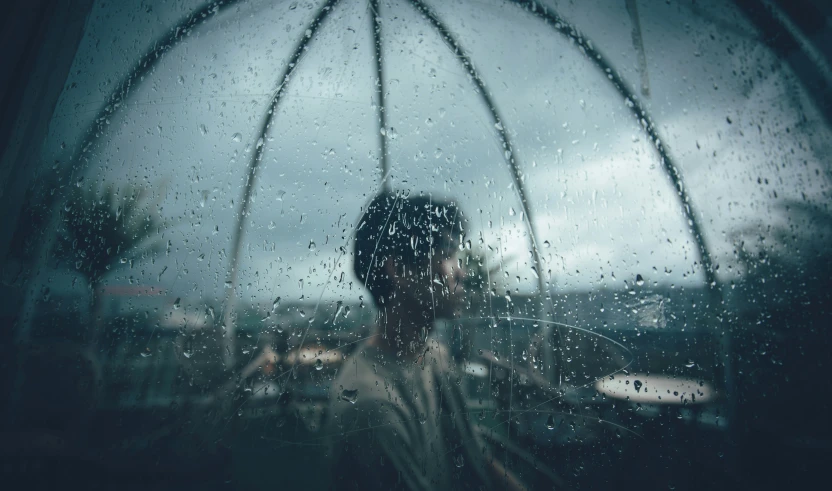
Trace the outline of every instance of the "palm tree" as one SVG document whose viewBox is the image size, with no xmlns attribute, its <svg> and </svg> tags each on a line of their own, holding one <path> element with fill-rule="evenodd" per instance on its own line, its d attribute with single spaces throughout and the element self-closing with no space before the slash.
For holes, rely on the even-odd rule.
<svg viewBox="0 0 832 491">
<path fill-rule="evenodd" d="M 100 313 L 101 285 L 106 275 L 120 264 L 131 262 L 136 258 L 145 258 L 161 249 L 160 233 L 166 226 L 156 210 L 159 197 L 150 202 L 147 187 L 127 185 L 119 188 L 112 184 L 106 184 L 103 189 L 91 188 L 84 190 L 77 188 L 72 192 L 62 214 L 59 233 L 55 248 L 55 257 L 84 276 L 91 291 L 90 312 L 93 322 L 92 343 L 97 339 L 100 323 Z"/>
</svg>

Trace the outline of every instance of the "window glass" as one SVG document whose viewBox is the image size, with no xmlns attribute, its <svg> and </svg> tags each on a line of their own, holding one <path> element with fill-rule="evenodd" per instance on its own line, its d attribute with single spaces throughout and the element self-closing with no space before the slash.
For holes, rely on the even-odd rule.
<svg viewBox="0 0 832 491">
<path fill-rule="evenodd" d="M 32 479 L 33 464 L 96 485 L 149 474 L 159 486 L 361 488 L 594 488 L 615 486 L 681 489 L 811 481 L 830 446 L 828 362 L 830 170 L 828 7 L 819 2 L 698 2 L 355 1 L 93 2 L 54 108 L 22 108 L 50 116 L 40 137 L 9 120 L 13 137 L 31 144 L 31 170 L 8 173 L 21 198 L 7 199 L 13 232 L 4 246 L 4 300 L 7 467 L 18 477 Z"/>
</svg>

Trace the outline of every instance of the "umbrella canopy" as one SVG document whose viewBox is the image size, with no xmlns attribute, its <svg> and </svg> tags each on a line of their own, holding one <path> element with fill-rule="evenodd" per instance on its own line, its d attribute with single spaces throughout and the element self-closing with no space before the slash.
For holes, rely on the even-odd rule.
<svg viewBox="0 0 832 491">
<path fill-rule="evenodd" d="M 616 370 L 638 358 L 639 349 L 606 331 L 618 329 L 623 337 L 669 332 L 703 335 L 698 341 L 686 338 L 665 372 L 709 379 L 708 397 L 737 419 L 744 348 L 753 352 L 752 371 L 766 351 L 743 337 L 755 320 L 784 316 L 815 300 L 829 231 L 829 112 L 782 49 L 768 41 L 772 24 L 791 34 L 827 92 L 831 78 L 827 56 L 793 24 L 764 16 L 744 2 L 544 2 L 491 0 L 481 1 L 228 1 L 171 5 L 141 2 L 96 3 L 91 9 L 78 50 L 39 153 L 41 165 L 28 208 L 42 220 L 19 228 L 38 240 L 19 262 L 32 265 L 16 339 L 31 343 L 37 314 L 58 297 L 92 296 L 89 319 L 116 317 L 128 310 L 155 312 L 148 338 L 134 342 L 146 358 L 153 354 L 149 340 L 159 332 L 216 329 L 216 350 L 191 340 L 172 343 L 192 366 L 201 347 L 212 353 L 196 371 L 211 364 L 251 375 L 251 360 L 288 359 L 292 372 L 305 362 L 304 347 L 326 346 L 317 330 L 324 317 L 335 334 L 352 330 L 349 320 L 372 322 L 370 296 L 352 273 L 351 239 L 363 208 L 381 190 L 457 201 L 467 228 L 460 247 L 492 274 L 471 296 L 471 320 L 523 317 L 526 336 L 516 347 L 512 334 L 485 333 L 493 350 L 525 355 L 542 338 L 542 386 L 590 388 L 608 369 L 586 367 L 586 350 L 600 341 L 625 353 Z M 59 240 L 87 209 L 72 197 L 109 189 L 97 212 L 147 220 L 141 235 L 103 247 L 112 260 L 91 276 L 83 242 L 64 246 L 79 251 L 69 263 L 52 261 Z M 239 333 L 282 332 L 290 316 L 300 328 L 290 336 L 285 354 L 255 356 Z M 111 293 L 121 287 L 161 293 L 124 301 Z M 79 278 L 91 284 L 91 295 L 78 286 Z M 391 222 L 389 233 L 405 233 Z"/>
</svg>

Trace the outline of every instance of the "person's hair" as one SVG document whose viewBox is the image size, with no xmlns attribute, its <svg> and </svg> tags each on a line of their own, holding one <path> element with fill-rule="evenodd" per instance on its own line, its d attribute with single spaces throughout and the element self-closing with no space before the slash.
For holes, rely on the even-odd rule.
<svg viewBox="0 0 832 491">
<path fill-rule="evenodd" d="M 371 201 L 359 220 L 355 233 L 353 245 L 353 269 L 356 276 L 369 290 L 377 307 L 384 303 L 384 297 L 392 291 L 392 283 L 384 269 L 385 262 L 392 257 L 398 265 L 403 265 L 409 270 L 427 266 L 429 258 L 435 255 L 446 254 L 460 243 L 463 233 L 462 214 L 458 206 L 452 201 L 439 200 L 428 196 L 409 196 L 399 192 L 382 192 Z"/>
</svg>

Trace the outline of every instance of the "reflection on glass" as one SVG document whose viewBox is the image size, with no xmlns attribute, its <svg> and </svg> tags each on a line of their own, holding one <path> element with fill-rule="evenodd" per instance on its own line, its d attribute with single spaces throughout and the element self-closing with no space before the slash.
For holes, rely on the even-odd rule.
<svg viewBox="0 0 832 491">
<path fill-rule="evenodd" d="M 830 452 L 828 352 L 830 199 L 829 8 L 821 1 L 690 2 L 350 0 L 224 1 L 215 3 L 95 2 L 7 12 L 11 77 L 0 78 L 4 111 L 0 203 L 8 224 L 0 229 L 3 386 L 2 468 L 34 487 L 70 482 L 86 487 L 257 488 L 276 485 L 316 489 L 357 487 L 700 488 L 794 486 L 814 482 Z"/>
</svg>

